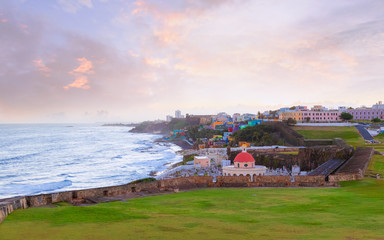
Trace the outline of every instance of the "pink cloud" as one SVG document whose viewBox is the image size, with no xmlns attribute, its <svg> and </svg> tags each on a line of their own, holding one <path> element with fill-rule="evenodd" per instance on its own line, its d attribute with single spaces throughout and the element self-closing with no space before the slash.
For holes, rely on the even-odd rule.
<svg viewBox="0 0 384 240">
<path fill-rule="evenodd" d="M 168 59 L 166 58 L 145 58 L 144 60 L 145 64 L 152 66 L 159 67 L 163 65 L 168 65 Z"/>
<path fill-rule="evenodd" d="M 31 61 L 36 64 L 34 65 L 36 66 L 38 71 L 43 75 L 47 77 L 51 77 L 50 76 L 49 72 L 51 72 L 51 69 L 44 64 L 42 59 L 39 59 Z"/>
<path fill-rule="evenodd" d="M 95 73 L 91 70 L 93 67 L 93 66 L 92 62 L 88 60 L 84 57 L 82 58 L 80 58 L 76 59 L 80 62 L 80 66 L 70 72 L 71 73 L 80 73 L 91 74 Z"/>
<path fill-rule="evenodd" d="M 8 21 L 9 20 L 4 18 L 2 19 L 1 20 L 2 23 L 7 23 Z"/>
<path fill-rule="evenodd" d="M 75 76 L 76 78 L 72 83 L 65 86 L 63 88 L 67 90 L 70 88 L 90 89 L 88 77 L 87 75 L 92 74 L 95 72 L 92 70 L 93 66 L 92 62 L 88 60 L 84 57 L 81 58 L 77 58 L 77 59 L 80 64 L 80 66 L 69 72 L 69 74 Z"/>
<path fill-rule="evenodd" d="M 64 89 L 68 90 L 70 88 L 77 88 L 84 89 L 88 89 L 91 87 L 88 84 L 89 81 L 88 80 L 87 76 L 79 76 L 75 81 L 70 84 L 63 87 Z"/>
</svg>

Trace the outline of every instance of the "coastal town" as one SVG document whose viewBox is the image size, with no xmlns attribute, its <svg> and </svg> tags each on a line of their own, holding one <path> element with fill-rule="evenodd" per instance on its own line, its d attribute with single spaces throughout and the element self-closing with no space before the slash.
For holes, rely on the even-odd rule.
<svg viewBox="0 0 384 240">
<path fill-rule="evenodd" d="M 258 112 L 257 114 L 247 113 L 243 114 L 237 113 L 230 115 L 224 112 L 221 112 L 215 115 L 194 115 L 190 114 L 182 115 L 180 110 L 176 110 L 174 118 L 168 114 L 165 121 L 169 122 L 173 121 L 181 123 L 184 128 L 176 129 L 172 131 L 168 139 L 174 138 L 178 136 L 188 140 L 185 136 L 187 132 L 185 126 L 200 126 L 199 132 L 203 129 L 210 129 L 216 132 L 211 139 L 202 138 L 198 139 L 206 143 L 211 147 L 221 147 L 233 140 L 232 135 L 237 131 L 250 126 L 255 126 L 265 122 L 286 122 L 289 124 L 295 124 L 316 123 L 320 124 L 337 125 L 353 120 L 354 123 L 379 123 L 384 120 L 384 104 L 380 101 L 370 107 L 363 106 L 358 108 L 354 108 L 341 106 L 336 109 L 329 109 L 321 105 L 316 105 L 310 108 L 306 106 L 296 106 L 266 111 L 262 113 Z M 377 128 L 376 135 L 384 132 L 384 128 Z M 206 144 L 200 144 L 198 148 L 204 148 Z"/>
<path fill-rule="evenodd" d="M 234 240 L 264 239 L 357 240 L 384 240 L 384 0 L 119 0 L 0 0 L 0 240 L 82 239 L 101 240 L 141 239 Z"/>
<path fill-rule="evenodd" d="M 298 160 L 295 164 L 292 159 L 301 159 L 299 152 L 307 147 L 308 142 L 292 141 L 292 139 L 301 139 L 292 130 L 291 126 L 347 126 L 356 128 L 368 144 L 381 143 L 373 137 L 384 135 L 384 126 L 382 122 L 384 118 L 384 104 L 380 101 L 371 107 L 349 108 L 342 106 L 337 109 L 329 109 L 320 105 L 316 105 L 310 108 L 306 106 L 295 106 L 272 111 L 266 111 L 262 113 L 252 114 L 248 113 L 244 114 L 236 113 L 232 115 L 222 112 L 215 115 L 197 115 L 187 114 L 183 116 L 180 110 L 176 110 L 174 117 L 168 115 L 165 121 L 173 127 L 168 136 L 166 133 L 163 140 L 175 143 L 184 148 L 182 152 L 184 160 L 166 171 L 156 175 L 156 179 L 167 179 L 180 177 L 201 176 L 248 176 L 252 177 L 260 175 L 282 175 L 289 176 L 313 174 L 320 165 L 314 165 L 310 168 L 300 168 Z M 259 159 L 261 155 L 265 158 L 270 158 L 274 161 L 281 161 L 282 156 L 285 162 L 278 167 L 258 160 L 256 165 L 254 156 Z M 275 129 L 268 131 L 263 130 L 267 126 Z"/>
</svg>

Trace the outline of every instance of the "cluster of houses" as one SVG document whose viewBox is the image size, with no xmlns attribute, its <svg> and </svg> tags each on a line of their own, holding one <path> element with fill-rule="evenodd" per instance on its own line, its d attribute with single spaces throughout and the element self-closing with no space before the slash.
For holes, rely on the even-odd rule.
<svg viewBox="0 0 384 240">
<path fill-rule="evenodd" d="M 378 118 L 384 121 L 384 104 L 380 101 L 370 107 L 363 106 L 358 108 L 347 108 L 342 106 L 337 109 L 329 109 L 321 105 L 316 105 L 309 109 L 307 106 L 297 106 L 289 108 L 280 108 L 279 110 L 271 111 L 266 111 L 262 113 L 255 114 L 247 113 L 243 114 L 235 113 L 232 116 L 224 112 L 221 112 L 215 115 L 194 115 L 186 114 L 186 116 L 182 115 L 180 110 L 176 110 L 174 118 L 185 118 L 188 123 L 199 125 L 206 125 L 211 124 L 214 129 L 217 127 L 222 127 L 227 123 L 230 125 L 234 123 L 242 123 L 256 120 L 267 121 L 282 121 L 291 118 L 299 122 L 341 122 L 342 120 L 340 117 L 341 113 L 346 112 L 351 114 L 355 120 L 371 120 L 374 118 Z M 167 115 L 167 121 L 171 121 L 172 117 Z"/>
<path fill-rule="evenodd" d="M 297 106 L 289 108 L 281 108 L 278 110 L 255 114 L 245 113 L 246 114 L 235 113 L 232 115 L 222 112 L 215 115 L 196 115 L 186 114 L 186 116 L 181 115 L 181 110 L 176 110 L 174 119 L 184 118 L 188 125 L 200 125 L 204 127 L 215 130 L 219 130 L 221 134 L 214 135 L 212 139 L 200 139 L 203 143 L 198 147 L 203 148 L 207 146 L 218 147 L 222 147 L 232 140 L 232 134 L 240 129 L 250 126 L 254 126 L 267 121 L 284 121 L 291 118 L 298 122 L 319 123 L 332 123 L 344 121 L 340 118 L 343 112 L 350 113 L 355 120 L 371 120 L 374 118 L 378 118 L 384 121 L 384 104 L 380 101 L 369 108 L 365 106 L 353 109 L 354 108 L 339 107 L 336 109 L 328 109 L 320 105 L 316 105 L 309 109 L 307 106 Z M 173 136 L 185 136 L 184 130 L 177 130 L 172 133 Z M 167 116 L 167 120 L 170 121 L 173 117 Z"/>
<path fill-rule="evenodd" d="M 352 108 L 340 107 L 337 109 L 333 109 L 329 110 L 321 105 L 315 105 L 313 108 L 309 109 L 305 106 L 298 106 L 294 109 L 290 109 L 284 108 L 280 109 L 279 120 L 288 120 L 290 117 L 298 122 L 341 122 L 342 120 L 340 117 L 341 113 L 345 112 L 351 114 L 354 120 L 371 120 L 375 118 L 382 120 L 384 120 L 384 104 L 380 101 L 371 107 L 367 107 L 363 106 L 358 108 Z"/>
</svg>

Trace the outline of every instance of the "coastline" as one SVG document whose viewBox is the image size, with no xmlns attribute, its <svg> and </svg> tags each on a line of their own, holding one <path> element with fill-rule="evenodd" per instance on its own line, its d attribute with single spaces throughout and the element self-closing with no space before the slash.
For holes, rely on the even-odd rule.
<svg viewBox="0 0 384 240">
<path fill-rule="evenodd" d="M 162 139 L 167 136 L 163 134 L 162 137 L 159 138 L 154 141 L 156 143 L 162 142 L 165 143 L 171 143 L 176 145 L 180 147 L 182 149 L 180 150 L 175 153 L 184 157 L 185 153 L 188 151 L 193 149 L 191 145 L 190 145 L 186 142 L 182 140 L 173 141 L 169 141 Z M 148 175 L 151 177 L 153 177 L 155 178 L 160 175 L 170 171 L 175 168 L 179 166 L 180 166 L 183 161 L 184 160 L 174 163 L 167 163 L 163 165 L 168 167 L 164 171 L 160 171 L 152 172 Z"/>
</svg>

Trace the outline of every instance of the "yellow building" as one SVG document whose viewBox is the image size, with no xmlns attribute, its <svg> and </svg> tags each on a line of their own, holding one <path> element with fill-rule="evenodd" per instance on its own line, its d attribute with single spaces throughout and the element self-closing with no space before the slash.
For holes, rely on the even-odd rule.
<svg viewBox="0 0 384 240">
<path fill-rule="evenodd" d="M 300 111 L 291 111 L 289 112 L 283 112 L 279 114 L 279 119 L 283 121 L 284 120 L 289 120 L 287 119 L 291 118 L 299 122 L 303 121 L 303 113 Z"/>
<path fill-rule="evenodd" d="M 238 146 L 243 147 L 243 146 L 246 147 L 250 147 L 251 145 L 251 143 L 244 141 L 239 141 Z"/>
</svg>

